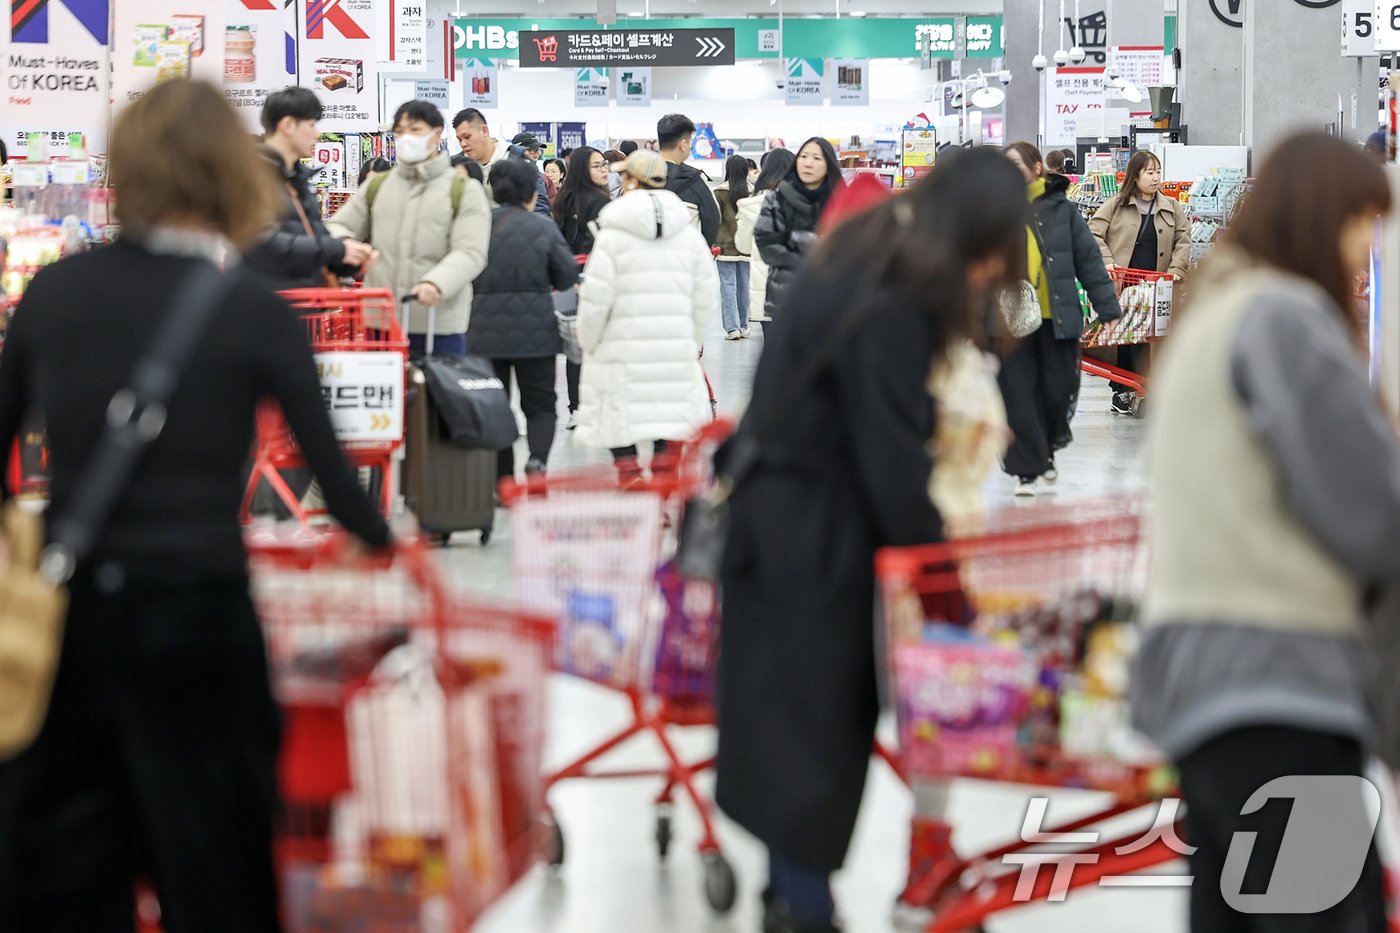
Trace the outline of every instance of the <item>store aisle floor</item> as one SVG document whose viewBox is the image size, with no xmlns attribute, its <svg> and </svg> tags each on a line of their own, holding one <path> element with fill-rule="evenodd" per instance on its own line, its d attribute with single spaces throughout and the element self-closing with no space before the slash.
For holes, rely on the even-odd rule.
<svg viewBox="0 0 1400 933">
<path fill-rule="evenodd" d="M 722 819 L 718 834 L 739 877 L 740 900 L 732 915 L 714 918 L 704 900 L 702 867 L 693 847 L 700 834 L 693 811 L 685 803 L 676 807 L 676 838 L 667 865 L 659 863 L 653 839 L 655 781 L 564 783 L 550 797 L 567 836 L 567 862 L 559 872 L 538 868 L 478 924 L 479 933 L 751 933 L 760 928 L 759 893 L 767 882 L 762 848 L 738 827 Z M 849 865 L 836 879 L 837 894 L 849 933 L 892 932 L 891 907 L 904 878 L 911 801 L 908 792 L 881 764 L 874 765 Z M 1110 415 L 1107 383 L 1086 378 L 1074 428 L 1077 442 L 1060 456 L 1061 479 L 1054 497 L 1063 502 L 1103 494 L 1140 495 L 1143 423 Z M 990 933 L 1174 933 L 1185 929 L 1185 894 L 1176 890 L 1121 889 L 1072 893 L 1064 904 L 1027 907 L 987 924 Z M 552 683 L 547 763 L 560 763 L 628 720 L 628 707 L 621 695 L 558 675 Z M 975 852 L 1014 839 L 1021 828 L 1030 788 L 959 781 L 954 790 L 952 814 L 959 849 Z M 501 513 L 492 545 L 480 549 L 473 535 L 461 535 L 440 557 L 456 587 L 475 593 L 509 596 L 511 539 L 508 516 Z M 705 363 L 725 413 L 742 409 L 761 350 L 761 338 L 727 343 L 717 334 L 709 343 Z M 1060 821 L 1091 810 L 1101 798 L 1093 794 L 1051 790 L 1050 818 Z M 557 468 L 607 461 L 606 453 L 576 449 L 562 426 L 551 465 Z M 644 737 L 619 752 L 614 760 L 623 767 L 658 763 L 658 750 Z M 681 745 L 701 757 L 714 746 L 713 730 L 692 728 L 681 735 Z M 989 505 L 1012 505 L 1012 480 L 998 475 L 989 484 Z M 1117 824 L 1122 833 L 1151 824 L 1150 816 Z M 1181 873 L 1183 864 L 1165 867 L 1165 874 Z"/>
</svg>

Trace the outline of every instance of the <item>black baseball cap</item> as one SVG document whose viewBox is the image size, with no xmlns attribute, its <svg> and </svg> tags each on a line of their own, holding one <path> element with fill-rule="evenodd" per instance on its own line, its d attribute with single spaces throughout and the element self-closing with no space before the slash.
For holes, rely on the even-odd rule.
<svg viewBox="0 0 1400 933">
<path fill-rule="evenodd" d="M 512 141 L 512 145 L 519 146 L 527 151 L 540 150 L 544 148 L 537 136 L 531 133 L 523 132 L 516 135 Z"/>
</svg>

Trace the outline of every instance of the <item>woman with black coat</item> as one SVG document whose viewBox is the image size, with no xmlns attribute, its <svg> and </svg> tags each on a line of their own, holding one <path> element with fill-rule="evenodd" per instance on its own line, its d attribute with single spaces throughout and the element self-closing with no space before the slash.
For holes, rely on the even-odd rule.
<svg viewBox="0 0 1400 933">
<path fill-rule="evenodd" d="M 0 930 L 34 932 L 132 930 L 137 872 L 154 880 L 167 933 L 276 933 L 281 929 L 273 855 L 280 717 L 271 691 L 263 633 L 252 601 L 239 510 L 258 402 L 271 397 L 279 403 L 338 520 L 371 547 L 388 546 L 391 531 L 360 488 L 340 449 L 326 411 L 304 326 L 283 301 L 242 268 L 219 274 L 215 265 L 228 249 L 256 241 L 278 209 L 279 190 L 218 87 L 178 79 L 158 85 L 120 113 L 110 141 L 112 183 L 123 192 L 115 210 L 125 232 L 118 243 L 64 259 L 36 275 L 11 321 L 0 362 L 0 449 L 9 450 L 26 414 L 44 415 L 48 428 L 51 477 L 50 521 L 73 508 L 115 395 L 129 385 L 137 360 L 146 357 L 192 275 L 210 276 L 225 293 L 185 362 L 158 436 L 147 446 L 87 557 L 72 576 L 56 679 L 42 729 L 32 745 L 0 764 Z"/>
<path fill-rule="evenodd" d="M 1085 323 L 1077 283 L 1083 283 L 1098 321 L 1109 322 L 1122 316 L 1117 294 L 1097 244 L 1086 221 L 1066 196 L 1070 181 L 1063 175 L 1048 174 L 1040 151 L 1031 143 L 1019 142 L 1007 148 L 1007 156 L 1021 170 L 1033 208 L 1033 222 L 1028 232 L 1029 280 L 1036 290 L 1044 324 L 1015 348 L 1005 361 L 998 377 L 1015 439 L 1004 459 L 1004 471 L 1020 480 L 1014 494 L 1019 497 L 1035 496 L 1037 480 L 1052 485 L 1058 478 L 1053 455 L 1072 441 L 1070 422 L 1080 383 L 1080 341 Z"/>
<path fill-rule="evenodd" d="M 527 475 L 544 473 L 557 426 L 556 359 L 563 349 L 554 313 L 552 290 L 572 289 L 578 279 L 578 265 L 557 226 L 535 213 L 537 171 L 529 163 L 506 159 L 491 166 L 490 186 L 498 206 L 492 215 L 491 260 L 475 282 L 467 342 L 473 354 L 491 359 L 501 381 L 509 388 L 512 370 L 519 388 L 521 408 L 526 418 L 529 456 L 525 469 Z M 498 454 L 498 476 L 514 477 L 514 450 L 508 447 Z"/>
<path fill-rule="evenodd" d="M 825 138 L 814 137 L 804 143 L 789 174 L 765 200 L 755 227 L 754 240 L 769 271 L 765 301 L 765 314 L 771 318 L 805 264 L 817 241 L 817 226 L 822 213 L 833 192 L 844 183 L 835 150 Z"/>
<path fill-rule="evenodd" d="M 757 460 L 734 490 L 722 578 L 723 616 L 718 676 L 718 805 L 769 849 L 771 878 L 764 902 L 767 933 L 835 931 L 828 878 L 845 860 L 863 792 L 878 713 L 873 557 L 879 547 L 934 542 L 943 538 L 942 521 L 928 495 L 935 404 L 926 390 L 930 369 L 958 340 L 973 334 L 975 316 L 991 286 L 1020 271 L 1029 210 L 1017 172 L 1001 154 L 977 149 L 952 160 L 911 191 L 847 222 L 822 246 L 821 258 L 796 277 L 784 308 L 795 324 L 774 331 L 760 363 L 750 407 L 733 441 L 721 452 L 720 467 L 751 439 Z M 788 394 L 813 360 L 827 360 L 816 379 Z"/>
<path fill-rule="evenodd" d="M 553 208 L 555 221 L 574 255 L 585 256 L 592 253 L 595 235 L 594 228 L 598 215 L 612 200 L 610 189 L 610 164 L 606 155 L 591 147 L 582 147 L 571 152 L 568 171 L 564 178 Z M 566 382 L 569 396 L 570 430 L 575 426 L 574 417 L 579 407 L 580 395 L 581 365 L 566 360 Z"/>
</svg>

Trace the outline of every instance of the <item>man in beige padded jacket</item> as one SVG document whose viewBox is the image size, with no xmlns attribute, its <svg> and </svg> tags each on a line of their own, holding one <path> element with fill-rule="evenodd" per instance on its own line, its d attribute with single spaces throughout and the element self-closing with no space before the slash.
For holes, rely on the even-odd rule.
<svg viewBox="0 0 1400 933">
<path fill-rule="evenodd" d="M 486 266 L 490 236 L 490 207 L 483 185 L 452 171 L 447 155 L 440 150 L 445 122 L 436 105 L 414 100 L 399 107 L 394 125 L 398 164 L 393 171 L 368 182 L 327 225 L 333 235 L 370 243 L 379 253 L 366 275 L 366 287 L 391 289 L 397 299 L 412 294 L 417 299 L 408 306 L 405 324 L 413 354 L 424 353 L 431 309 L 435 309 L 435 353 L 466 353 L 466 334 L 473 298 L 472 284 Z"/>
</svg>

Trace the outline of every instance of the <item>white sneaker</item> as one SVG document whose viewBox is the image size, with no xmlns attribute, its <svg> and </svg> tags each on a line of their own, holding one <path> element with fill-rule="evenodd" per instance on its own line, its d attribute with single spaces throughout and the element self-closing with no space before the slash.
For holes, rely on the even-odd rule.
<svg viewBox="0 0 1400 933">
<path fill-rule="evenodd" d="M 1034 479 L 1029 481 L 1023 481 L 1019 482 L 1014 491 L 1014 496 L 1018 498 L 1032 498 L 1036 496 L 1036 488 Z"/>
<path fill-rule="evenodd" d="M 727 332 L 725 339 L 729 341 L 736 341 L 743 338 L 742 332 L 738 329 Z"/>
<path fill-rule="evenodd" d="M 1052 467 L 1041 478 L 1045 484 L 1053 486 L 1057 481 L 1059 477 L 1058 470 Z"/>
<path fill-rule="evenodd" d="M 751 333 L 749 328 L 742 328 L 739 333 L 741 339 L 745 339 L 750 337 Z"/>
</svg>

